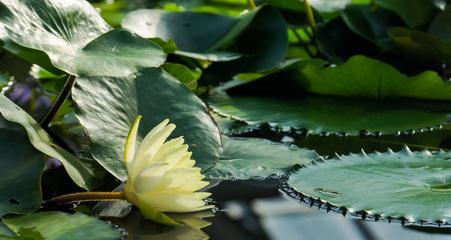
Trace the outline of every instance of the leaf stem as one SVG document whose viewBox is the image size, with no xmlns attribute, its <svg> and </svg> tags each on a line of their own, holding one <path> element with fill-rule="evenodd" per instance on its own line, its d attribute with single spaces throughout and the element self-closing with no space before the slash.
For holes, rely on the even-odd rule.
<svg viewBox="0 0 451 240">
<path fill-rule="evenodd" d="M 61 91 L 53 103 L 50 108 L 46 113 L 39 121 L 39 125 L 45 129 L 47 130 L 47 128 L 49 124 L 60 108 L 70 93 L 72 88 L 75 84 L 76 76 L 72 75 L 69 75 L 67 80 Z"/>
<path fill-rule="evenodd" d="M 254 0 L 247 0 L 248 2 L 249 8 L 251 9 L 255 9 L 257 7 Z"/>
<path fill-rule="evenodd" d="M 314 15 L 313 10 L 310 4 L 309 5 L 309 0 L 304 0 L 307 17 L 310 25 L 313 29 L 316 29 L 316 23 Z"/>
<path fill-rule="evenodd" d="M 91 201 L 107 201 L 122 200 L 126 200 L 124 192 L 77 192 L 79 193 L 75 193 L 67 194 L 55 197 L 49 200 L 48 203 L 65 204 L 78 202 Z"/>
</svg>

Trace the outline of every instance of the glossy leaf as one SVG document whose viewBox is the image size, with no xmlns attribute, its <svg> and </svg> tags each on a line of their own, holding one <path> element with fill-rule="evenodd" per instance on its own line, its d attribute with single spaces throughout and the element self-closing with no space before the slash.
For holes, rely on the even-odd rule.
<svg viewBox="0 0 451 240">
<path fill-rule="evenodd" d="M 128 31 L 121 29 L 109 31 L 109 27 L 90 4 L 84 1 L 30 0 L 23 1 L 13 0 L 2 0 L 0 6 L 1 15 L 0 21 L 6 29 L 7 35 L 6 42 L 11 41 L 21 46 L 32 50 L 21 48 L 17 50 L 10 46 L 11 50 L 16 53 L 20 50 L 24 51 L 24 55 L 35 53 L 31 56 L 37 55 L 38 51 L 46 53 L 55 67 L 74 75 L 98 75 L 125 76 L 143 67 L 155 67 L 161 65 L 165 60 L 165 55 L 159 46 Z M 42 63 L 40 58 L 45 59 L 42 54 L 32 58 L 25 58 L 38 64 Z M 48 65 L 44 62 L 44 67 Z"/>
<path fill-rule="evenodd" d="M 403 151 L 395 153 L 391 151 L 385 153 L 365 154 L 355 154 L 340 156 L 335 159 L 322 161 L 314 165 L 308 166 L 293 173 L 288 181 L 289 186 L 298 192 L 321 202 L 326 206 L 325 202 L 331 204 L 337 208 L 344 208 L 352 214 L 371 216 L 376 216 L 380 219 L 395 219 L 418 223 L 422 221 L 433 224 L 442 223 L 449 223 L 451 216 L 451 190 L 450 186 L 451 168 L 450 153 L 446 152 L 432 153 L 427 151 L 421 152 L 411 152 L 408 148 Z"/>
<path fill-rule="evenodd" d="M 310 92 L 319 94 L 345 96 L 363 97 L 379 99 L 402 97 L 435 100 L 451 100 L 451 82 L 446 82 L 435 72 L 431 71 L 427 71 L 412 77 L 407 76 L 401 73 L 395 68 L 383 62 L 363 56 L 357 56 L 353 57 L 341 66 L 319 69 L 316 67 L 307 67 L 302 70 L 302 77 L 299 79 L 301 84 Z"/>
<path fill-rule="evenodd" d="M 203 52 L 209 50 L 240 22 L 239 20 L 231 17 L 207 13 L 183 12 L 170 12 L 153 9 L 141 9 L 129 13 L 123 21 L 121 26 L 132 30 L 141 36 L 147 38 L 160 38 L 166 41 L 173 40 L 181 51 L 195 52 Z"/>
<path fill-rule="evenodd" d="M 0 178 L 1 185 L 0 188 L 0 216 L 10 213 L 26 213 L 36 210 L 40 207 L 42 199 L 41 186 L 41 178 L 46 162 L 44 156 L 31 145 L 25 134 L 14 130 L 4 128 L 0 130 L 0 140 L 2 144 L 0 146 L 1 155 L 0 168 L 3 169 Z"/>
<path fill-rule="evenodd" d="M 408 101 L 382 102 L 358 99 L 344 99 L 320 97 L 311 97 L 292 99 L 252 97 L 237 97 L 215 96 L 208 99 L 213 111 L 221 115 L 245 122 L 252 126 L 258 126 L 262 124 L 267 124 L 285 131 L 299 132 L 303 134 L 321 134 L 358 135 L 362 133 L 367 134 L 394 134 L 402 132 L 413 132 L 424 131 L 432 127 L 432 129 L 451 120 L 451 110 L 447 104 L 432 104 Z"/>
<path fill-rule="evenodd" d="M 67 172 L 75 183 L 82 188 L 88 189 L 91 184 L 93 184 L 92 180 L 94 173 L 90 166 L 56 144 L 54 142 L 45 130 L 26 112 L 2 94 L 0 94 L 0 112 L 5 119 L 11 122 L 20 124 L 26 131 L 32 145 L 38 150 L 47 155 L 55 158 L 61 161 Z"/>
<path fill-rule="evenodd" d="M 167 118 L 178 126 L 171 137 L 184 136 L 189 148 L 193 153 L 193 159 L 197 160 L 197 165 L 205 170 L 213 166 L 222 151 L 218 129 L 208 114 L 205 104 L 180 82 L 162 70 L 156 69 L 147 69 L 125 78 L 102 77 L 78 78 L 72 95 L 77 107 L 76 114 L 91 140 L 91 153 L 98 162 L 115 176 L 122 180 L 126 179 L 127 175 L 123 161 L 123 156 L 125 141 L 130 127 L 137 115 L 141 114 L 143 118 L 138 135 L 143 136 L 158 123 Z"/>
<path fill-rule="evenodd" d="M 61 212 L 43 212 L 19 216 L 3 218 L 3 222 L 14 232 L 17 234 L 24 230 L 32 230 L 40 234 L 45 239 L 60 239 L 83 240 L 88 239 L 111 240 L 121 239 L 122 236 L 120 231 L 111 225 L 96 218 L 79 213 L 69 214 Z"/>
<path fill-rule="evenodd" d="M 252 138 L 230 138 L 224 135 L 222 138 L 224 149 L 220 159 L 213 168 L 206 172 L 206 178 L 229 180 L 243 180 L 255 178 L 278 177 L 288 173 L 295 165 L 308 165 L 312 160 L 317 158 L 318 156 L 314 151 L 295 147 L 269 141 L 264 139 Z"/>
<path fill-rule="evenodd" d="M 184 65 L 175 63 L 170 63 L 166 62 L 162 67 L 163 69 L 181 82 L 185 84 L 188 88 L 192 90 L 197 88 L 197 81 L 199 78 L 201 74 L 201 72 L 189 69 L 189 68 Z"/>
</svg>

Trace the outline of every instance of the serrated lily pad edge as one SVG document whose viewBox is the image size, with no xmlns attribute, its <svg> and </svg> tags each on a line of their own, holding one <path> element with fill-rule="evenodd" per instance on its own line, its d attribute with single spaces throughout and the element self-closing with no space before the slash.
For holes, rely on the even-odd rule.
<svg viewBox="0 0 451 240">
<path fill-rule="evenodd" d="M 408 225 L 426 227 L 428 226 L 433 227 L 442 227 L 451 228 L 451 222 L 444 222 L 440 220 L 432 221 L 426 220 L 410 221 L 404 217 L 395 217 L 391 216 L 383 217 L 378 214 L 371 215 L 365 210 L 358 210 L 352 211 L 346 207 L 334 205 L 319 198 L 314 198 L 302 192 L 298 192 L 295 188 L 291 187 L 288 182 L 291 175 L 300 169 L 295 169 L 281 179 L 279 190 L 283 195 L 283 196 L 309 206 L 310 208 L 315 207 L 319 210 L 326 210 L 326 212 L 332 211 L 343 215 L 343 217 L 350 216 L 353 218 L 358 219 L 377 222 L 385 222 L 390 223 L 395 222 L 403 225 Z M 322 162 L 329 161 L 335 161 L 344 155 L 337 155 L 337 158 L 328 160 L 323 158 L 318 159 L 318 161 L 312 162 L 312 165 L 316 165 Z M 435 154 L 439 152 L 444 152 L 443 150 L 433 151 L 425 150 L 418 153 L 431 154 Z M 412 153 L 408 146 L 406 146 L 399 152 Z M 367 155 L 362 148 L 361 154 L 350 154 L 353 155 Z M 395 153 L 389 147 L 387 151 L 389 153 Z M 380 152 L 375 152 L 371 154 L 383 154 Z"/>
<path fill-rule="evenodd" d="M 254 123 L 236 116 L 231 115 L 224 113 L 220 110 L 210 104 L 208 104 L 209 111 L 216 114 L 220 117 L 225 118 L 239 122 L 247 125 L 241 130 L 232 129 L 228 129 L 223 133 L 226 135 L 244 134 L 249 133 L 256 132 L 264 130 L 268 130 L 274 133 L 285 133 L 290 136 L 297 137 L 305 137 L 310 135 L 314 136 L 329 137 L 327 136 L 350 137 L 354 137 L 358 136 L 363 137 L 377 137 L 394 135 L 395 136 L 409 136 L 417 134 L 437 131 L 447 127 L 451 127 L 451 119 L 439 124 L 431 126 L 424 127 L 420 129 L 411 129 L 407 131 L 399 131 L 392 133 L 386 133 L 382 131 L 373 131 L 373 132 L 363 129 L 359 131 L 359 134 L 352 134 L 345 132 L 317 132 L 301 127 L 285 126 L 281 124 L 266 122 L 262 122 Z"/>
</svg>

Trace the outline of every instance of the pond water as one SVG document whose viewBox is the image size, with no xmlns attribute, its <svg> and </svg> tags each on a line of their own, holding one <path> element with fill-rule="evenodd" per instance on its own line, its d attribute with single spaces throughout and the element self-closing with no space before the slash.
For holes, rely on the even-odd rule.
<svg viewBox="0 0 451 240">
<path fill-rule="evenodd" d="M 208 190 L 213 193 L 212 198 L 218 208 L 214 212 L 208 211 L 192 214 L 172 215 L 179 220 L 185 223 L 184 227 L 176 228 L 158 225 L 142 218 L 139 211 L 133 210 L 124 218 L 104 218 L 124 229 L 124 238 L 129 239 L 218 239 L 222 240 L 267 239 L 335 239 L 340 240 L 357 239 L 399 239 L 403 240 L 422 239 L 440 240 L 450 239 L 451 228 L 419 228 L 415 226 L 403 226 L 399 223 L 378 222 L 361 220 L 348 215 L 344 217 L 334 212 L 329 212 L 305 205 L 288 198 L 278 190 L 280 179 L 265 179 L 263 180 L 227 181 L 215 183 L 215 187 Z M 422 149 L 424 145 L 432 149 L 438 148 L 451 149 L 451 126 L 438 131 L 403 136 L 361 137 L 345 137 L 331 136 L 327 137 L 311 136 L 295 139 L 279 134 L 261 130 L 246 134 L 253 137 L 270 137 L 276 141 L 292 141 L 298 146 L 314 149 L 324 156 L 333 156 L 337 153 L 359 152 L 361 148 L 365 148 L 367 152 L 384 151 L 389 148 L 395 151 L 402 149 L 406 145 L 413 149 Z M 129 206 L 116 203 L 108 210 L 102 213 L 106 215 L 125 215 L 129 210 Z"/>
</svg>

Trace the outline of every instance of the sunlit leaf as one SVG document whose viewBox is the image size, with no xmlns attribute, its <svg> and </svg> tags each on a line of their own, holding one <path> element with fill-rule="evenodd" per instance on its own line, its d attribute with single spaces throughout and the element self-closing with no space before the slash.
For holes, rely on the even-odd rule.
<svg viewBox="0 0 451 240">
<path fill-rule="evenodd" d="M 121 239 L 122 236 L 120 231 L 111 225 L 96 218 L 79 213 L 69 214 L 61 212 L 43 212 L 19 216 L 3 218 L 3 222 L 14 232 L 18 234 L 25 229 L 30 229 L 41 234 L 44 239 L 60 239 L 83 240 L 88 239 L 111 240 Z"/>
<path fill-rule="evenodd" d="M 314 201 L 321 202 L 323 207 L 327 208 L 326 202 L 331 204 L 330 208 L 339 209 L 344 209 L 353 214 L 369 216 L 387 220 L 396 219 L 419 223 L 442 224 L 449 223 L 451 216 L 451 203 L 449 199 L 451 195 L 451 155 L 447 152 L 432 153 L 427 151 L 421 152 L 412 152 L 408 149 L 396 153 L 389 151 L 385 153 L 365 154 L 355 154 L 340 156 L 332 160 L 325 160 L 298 170 L 291 175 L 288 183 L 293 189 L 288 188 L 284 190 L 293 194 L 292 189 L 312 199 L 306 201 Z"/>
<path fill-rule="evenodd" d="M 62 70 L 75 75 L 98 75 L 125 76 L 143 67 L 155 67 L 161 65 L 165 59 L 165 54 L 157 45 L 126 30 L 120 29 L 110 31 L 110 27 L 103 20 L 88 2 L 72 0 L 66 1 L 50 0 L 52 1 L 36 0 L 19 1 L 15 0 L 1 0 L 0 5 L 1 16 L 0 21 L 6 29 L 6 43 L 11 41 L 15 44 L 5 44 L 6 48 L 17 54 L 23 55 L 24 58 L 39 64 L 43 63 L 43 67 L 47 67 L 46 61 L 41 62 L 47 58 L 38 52 L 44 52 L 50 59 L 53 65 Z"/>
<path fill-rule="evenodd" d="M 222 149 L 220 141 L 219 131 L 207 111 L 205 104 L 180 82 L 162 70 L 156 69 L 147 69 L 125 78 L 101 77 L 78 78 L 72 95 L 77 107 L 76 113 L 82 126 L 86 129 L 91 142 L 90 150 L 92 155 L 98 162 L 115 176 L 123 180 L 128 178 L 123 161 L 125 141 L 131 125 L 138 114 L 143 116 L 139 131 L 140 136 L 147 134 L 153 127 L 164 119 L 168 118 L 178 126 L 171 137 L 184 136 L 189 148 L 193 153 L 193 159 L 197 160 L 197 165 L 205 170 L 211 167 L 217 160 Z"/>
<path fill-rule="evenodd" d="M 410 77 L 401 73 L 395 68 L 383 62 L 363 56 L 356 55 L 345 63 L 336 67 L 330 67 L 323 69 L 319 69 L 315 66 L 307 67 L 302 70 L 302 77 L 299 79 L 301 84 L 310 92 L 319 94 L 345 96 L 363 97 L 379 99 L 402 97 L 435 100 L 451 100 L 451 82 L 446 82 L 435 72 L 429 70 L 415 76 Z"/>
<path fill-rule="evenodd" d="M 237 179 L 243 180 L 255 178 L 275 177 L 283 175 L 287 173 L 296 165 L 308 165 L 312 160 L 317 158 L 318 156 L 314 151 L 295 147 L 269 141 L 264 139 L 252 138 L 230 138 L 224 135 L 222 138 L 224 149 L 220 159 L 213 168 L 206 172 L 206 177 L 214 179 L 232 180 Z"/>
</svg>

